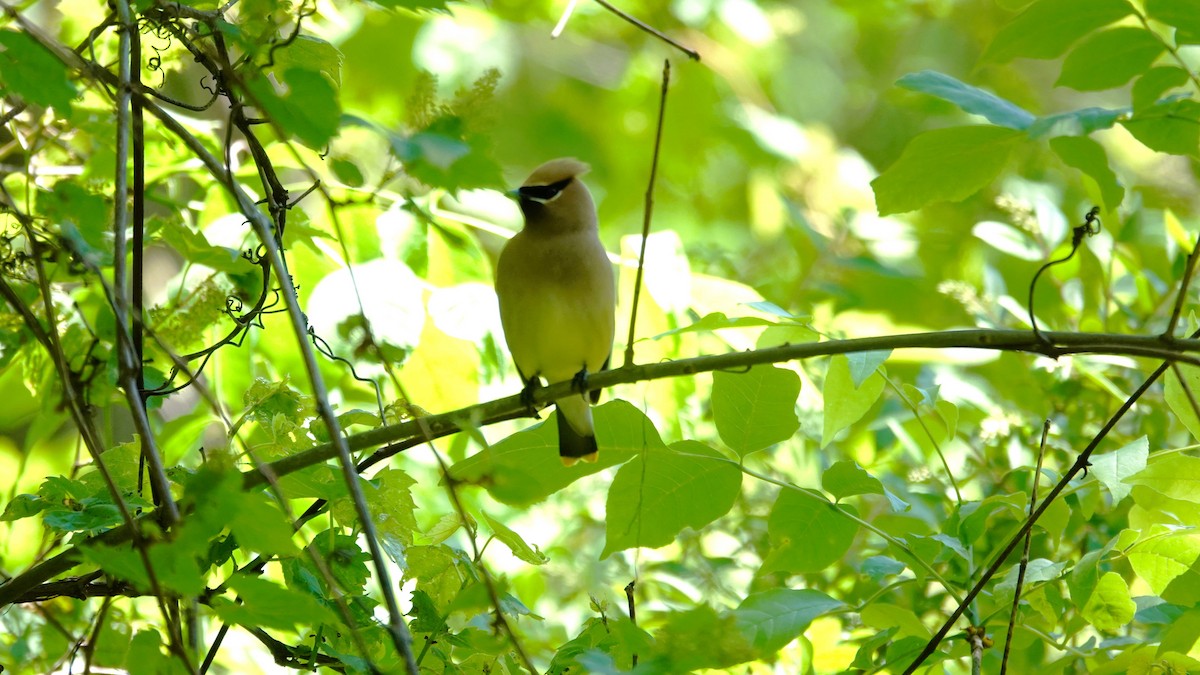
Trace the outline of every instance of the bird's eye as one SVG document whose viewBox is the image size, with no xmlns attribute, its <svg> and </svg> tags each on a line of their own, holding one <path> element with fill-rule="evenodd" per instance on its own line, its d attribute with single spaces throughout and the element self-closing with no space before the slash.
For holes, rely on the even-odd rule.
<svg viewBox="0 0 1200 675">
<path fill-rule="evenodd" d="M 524 186 L 518 189 L 518 194 L 523 198 L 542 203 L 544 203 L 554 200 L 571 181 L 572 177 L 567 178 L 547 185 L 534 185 Z"/>
</svg>

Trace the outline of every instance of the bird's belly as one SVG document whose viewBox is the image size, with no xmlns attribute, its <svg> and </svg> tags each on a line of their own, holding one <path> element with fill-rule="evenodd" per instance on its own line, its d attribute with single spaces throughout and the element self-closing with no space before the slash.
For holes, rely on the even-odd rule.
<svg viewBox="0 0 1200 675">
<path fill-rule="evenodd" d="M 513 307 L 504 326 L 512 353 L 518 367 L 527 377 L 539 373 L 548 383 L 569 379 L 585 367 L 590 373 L 599 371 L 611 352 L 614 327 L 611 305 L 603 302 L 573 302 L 543 285 L 538 291 L 520 295 L 521 307 Z M 601 307 L 590 307 L 585 305 L 601 305 Z"/>
</svg>

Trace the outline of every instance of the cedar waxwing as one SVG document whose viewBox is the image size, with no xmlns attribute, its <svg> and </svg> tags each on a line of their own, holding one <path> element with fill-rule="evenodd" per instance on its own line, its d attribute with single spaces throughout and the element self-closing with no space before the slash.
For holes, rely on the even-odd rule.
<svg viewBox="0 0 1200 675">
<path fill-rule="evenodd" d="M 525 220 L 524 228 L 507 242 L 497 264 L 496 284 L 501 320 L 509 350 L 528 395 L 539 383 L 539 377 L 553 383 L 574 378 L 582 390 L 587 375 L 607 368 L 615 331 L 615 285 L 613 269 L 598 235 L 597 213 L 591 195 L 580 178 L 590 167 L 573 158 L 560 158 L 539 166 L 515 193 Z M 599 400 L 599 390 L 576 394 L 554 401 L 559 411 L 558 430 L 560 456 L 567 467 L 579 460 L 596 461 L 597 449 L 590 404 Z"/>
</svg>

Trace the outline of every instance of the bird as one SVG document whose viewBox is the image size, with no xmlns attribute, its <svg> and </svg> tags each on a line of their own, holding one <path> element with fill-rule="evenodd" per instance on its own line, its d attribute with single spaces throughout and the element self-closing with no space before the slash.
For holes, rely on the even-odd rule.
<svg viewBox="0 0 1200 675">
<path fill-rule="evenodd" d="M 505 244 L 497 263 L 495 283 L 502 327 L 510 354 L 523 383 L 522 397 L 528 404 L 542 377 L 549 383 L 571 379 L 577 391 L 554 402 L 559 413 L 558 426 L 559 453 L 565 467 L 580 461 L 596 462 L 598 451 L 590 405 L 599 401 L 600 390 L 589 391 L 586 386 L 588 375 L 608 368 L 614 339 L 616 294 L 613 268 L 600 238 L 596 208 L 591 195 L 581 178 L 591 167 L 575 158 L 560 158 L 546 162 L 533 171 L 521 186 L 513 192 L 524 218 L 524 227 Z"/>
</svg>

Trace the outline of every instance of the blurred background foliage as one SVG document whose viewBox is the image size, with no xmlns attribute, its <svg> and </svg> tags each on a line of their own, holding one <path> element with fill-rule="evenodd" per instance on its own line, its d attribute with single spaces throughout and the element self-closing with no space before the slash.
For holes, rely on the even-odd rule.
<svg viewBox="0 0 1200 675">
<path fill-rule="evenodd" d="M 316 334 L 384 388 L 383 399 L 438 413 L 515 393 L 520 385 L 506 358 L 490 284 L 496 254 L 521 217 L 503 193 L 546 159 L 571 155 L 590 163 L 603 240 L 619 262 L 618 355 L 623 353 L 664 61 L 673 63 L 635 352 L 639 363 L 819 339 L 967 328 L 1029 328 L 1025 293 L 1038 266 L 1061 253 L 1103 188 L 1039 142 L 1021 142 L 996 179 L 964 200 L 880 217 L 870 183 L 922 132 L 979 122 L 950 102 L 894 84 L 903 76 L 931 69 L 1009 100 L 1036 115 L 1130 105 L 1128 85 L 1093 91 L 1057 86 L 1062 59 L 980 59 L 990 42 L 1027 3 L 1020 0 L 679 0 L 622 7 L 702 55 L 698 63 L 592 2 L 580 2 L 559 38 L 552 38 L 563 2 L 498 0 L 482 3 L 241 0 L 221 28 L 235 51 L 270 65 L 242 76 L 276 126 L 263 132 L 272 165 L 293 199 L 320 182 L 289 214 L 284 244 L 301 303 Z M 1055 479 L 1153 366 L 1127 357 L 1042 358 L 1016 353 L 914 350 L 755 369 L 762 407 L 783 399 L 782 438 L 746 438 L 721 373 L 617 387 L 599 412 L 604 465 L 567 477 L 550 452 L 551 427 L 513 421 L 435 442 L 466 486 L 459 488 L 479 543 L 495 538 L 482 559 L 502 581 L 511 623 L 539 669 L 616 673 L 640 650 L 645 673 L 748 664 L 737 672 L 876 672 L 915 653 L 1023 517 L 1043 418 L 1053 421 L 1044 472 Z M 1165 537 L 1184 552 L 1170 558 L 1194 575 L 1198 539 L 1166 532 L 1197 525 L 1196 494 L 1166 489 L 1151 475 L 1130 493 L 1124 482 L 1155 455 L 1184 457 L 1194 439 L 1172 411 L 1188 408 L 1179 386 L 1154 389 L 1107 441 L 1125 453 L 1077 482 L 1036 528 L 1032 557 L 1045 562 L 1023 602 L 1010 665 L 1014 672 L 1148 672 L 1151 663 L 1190 668 L 1197 599 L 1136 558 L 1137 545 Z M 1034 302 L 1043 329 L 1150 334 L 1164 329 L 1196 228 L 1195 152 L 1155 153 L 1118 125 L 1095 132 L 1124 197 L 1102 213 L 1103 228 L 1073 259 L 1044 275 Z M 0 20 L 5 111 L 27 102 L 0 132 L 4 188 L 73 252 L 110 251 L 116 137 L 109 94 L 56 66 L 10 16 Z M 148 323 L 165 344 L 148 347 L 148 380 L 161 382 L 172 368 L 166 352 L 192 353 L 228 333 L 235 312 L 261 293 L 261 278 L 240 252 L 256 245 L 235 204 L 169 132 L 148 126 Z M 234 425 L 224 424 L 194 388 L 150 403 L 168 466 L 194 471 L 225 448 L 247 469 L 246 448 L 275 460 L 321 441 L 297 345 L 281 314 L 266 314 L 240 347 L 217 350 L 202 379 Z M 477 571 L 433 453 L 421 446 L 401 455 L 381 506 L 404 514 L 398 563 L 418 645 L 428 672 L 516 672 L 516 661 L 502 641 L 488 642 L 487 604 L 461 598 Z M 0 571 L 9 578 L 64 547 L 64 536 L 113 526 L 120 520 L 28 518 L 17 495 L 37 493 L 47 514 L 63 505 L 46 478 L 78 475 L 87 460 L 62 402 L 52 366 L 12 313 L 0 314 L 0 458 L 6 507 Z M 158 620 L 149 601 L 56 601 L 4 608 L 0 661 L 13 672 L 47 672 L 73 661 L 72 647 L 94 630 L 97 664 L 137 669 L 135 655 L 165 658 L 146 629 Z M 51 269 L 65 352 L 91 368 L 86 389 L 107 448 L 126 448 L 134 427 L 115 388 L 114 317 L 97 286 L 60 263 Z M 614 511 L 645 495 L 622 477 L 645 446 L 740 460 L 746 471 L 714 470 L 712 488 L 674 506 L 683 514 L 666 539 L 641 549 L 613 525 Z M 174 36 L 145 30 L 143 82 L 179 100 L 200 106 L 211 98 L 212 79 Z M 233 175 L 259 197 L 258 169 L 224 102 L 178 117 L 219 158 L 226 143 Z M 80 45 L 111 10 L 88 0 L 20 2 L 11 9 L 63 45 Z M 374 390 L 328 358 L 320 365 L 350 433 L 379 425 Z M 357 532 L 334 470 L 284 483 L 296 513 L 317 495 L 334 499 L 333 517 L 296 538 L 315 542 L 328 526 Z M 1007 568 L 967 615 L 1001 642 L 1015 572 Z M 274 669 L 261 643 L 235 630 L 215 661 L 222 673 Z M 791 625 L 761 630 L 751 647 L 729 638 L 769 601 L 793 608 Z M 946 642 L 930 672 L 969 672 L 966 640 Z M 680 330 L 715 312 L 757 320 L 733 329 Z M 860 522 L 813 508 L 794 487 L 830 495 Z M 656 642 L 627 626 L 622 588 L 636 578 L 639 624 Z M 106 67 L 117 60 L 115 31 L 98 38 L 89 54 Z M 27 245 L 16 217 L 0 213 L 9 252 Z M 204 582 L 214 588 L 233 568 L 217 556 Z M 272 551 L 282 563 L 270 573 L 293 582 L 289 552 Z M 15 286 L 32 306 L 40 290 L 17 279 Z M 999 649 L 985 652 L 985 672 L 998 671 Z M 171 4 L 135 2 L 144 17 Z M 729 499 L 723 511 L 696 505 Z"/>
</svg>

